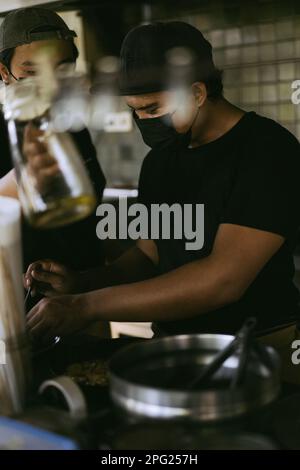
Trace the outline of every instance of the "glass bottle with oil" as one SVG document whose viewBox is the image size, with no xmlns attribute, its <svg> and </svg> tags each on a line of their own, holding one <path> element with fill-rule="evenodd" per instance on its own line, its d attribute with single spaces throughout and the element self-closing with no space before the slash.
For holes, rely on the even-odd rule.
<svg viewBox="0 0 300 470">
<path fill-rule="evenodd" d="M 52 125 L 50 115 L 51 102 L 42 92 L 35 79 L 26 79 L 7 87 L 4 109 L 5 118 L 7 122 L 11 151 L 17 178 L 19 198 L 25 216 L 32 225 L 38 228 L 53 228 L 74 222 L 86 217 L 94 210 L 96 203 L 96 197 L 79 152 L 70 134 L 66 132 L 58 132 Z"/>
</svg>

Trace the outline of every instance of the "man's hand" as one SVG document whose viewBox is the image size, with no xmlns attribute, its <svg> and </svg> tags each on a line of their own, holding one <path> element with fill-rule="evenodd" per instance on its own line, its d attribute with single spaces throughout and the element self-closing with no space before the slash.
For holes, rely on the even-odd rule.
<svg viewBox="0 0 300 470">
<path fill-rule="evenodd" d="M 77 332 L 86 328 L 93 321 L 86 313 L 84 305 L 84 296 L 64 296 L 60 297 L 48 299 L 44 298 L 27 314 L 27 326 L 30 336 L 34 339 L 38 339 L 42 341 L 49 341 L 58 335 L 66 336 Z"/>
<path fill-rule="evenodd" d="M 24 132 L 23 153 L 27 160 L 29 172 L 33 178 L 34 184 L 36 188 L 42 195 L 48 193 L 52 186 L 55 179 L 60 173 L 60 169 L 57 160 L 48 152 L 48 148 L 44 140 L 44 132 L 36 128 L 32 124 L 28 124 L 25 128 Z"/>
<path fill-rule="evenodd" d="M 32 296 L 36 295 L 38 292 L 48 297 L 77 293 L 81 291 L 80 273 L 71 270 L 61 264 L 51 260 L 41 260 L 30 264 L 24 276 L 24 285 L 26 289 L 32 288 Z"/>
</svg>

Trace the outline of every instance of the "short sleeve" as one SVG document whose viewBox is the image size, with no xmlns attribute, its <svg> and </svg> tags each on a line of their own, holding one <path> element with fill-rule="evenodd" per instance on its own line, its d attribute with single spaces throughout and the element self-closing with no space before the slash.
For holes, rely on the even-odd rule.
<svg viewBox="0 0 300 470">
<path fill-rule="evenodd" d="M 299 226 L 300 218 L 300 194 L 299 189 L 300 167 L 300 145 L 296 138 L 282 127 L 274 123 L 274 128 L 270 131 L 266 130 L 266 136 L 262 136 L 262 131 L 258 134 L 260 138 L 253 135 L 242 156 L 238 166 L 231 191 L 222 215 L 222 223 L 228 223 L 250 227 L 279 234 L 286 238 L 294 236 Z"/>
</svg>

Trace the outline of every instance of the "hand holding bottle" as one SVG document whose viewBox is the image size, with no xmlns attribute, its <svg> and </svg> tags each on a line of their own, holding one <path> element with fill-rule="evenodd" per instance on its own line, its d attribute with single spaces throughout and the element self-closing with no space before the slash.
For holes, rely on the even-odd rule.
<svg viewBox="0 0 300 470">
<path fill-rule="evenodd" d="M 32 177 L 37 191 L 42 194 L 46 194 L 51 188 L 51 183 L 55 177 L 59 174 L 59 168 L 57 160 L 48 152 L 47 144 L 44 141 L 44 136 L 45 132 L 37 128 L 36 129 L 32 123 L 28 123 L 24 129 L 23 152 L 26 159 L 29 170 L 29 173 Z"/>
</svg>

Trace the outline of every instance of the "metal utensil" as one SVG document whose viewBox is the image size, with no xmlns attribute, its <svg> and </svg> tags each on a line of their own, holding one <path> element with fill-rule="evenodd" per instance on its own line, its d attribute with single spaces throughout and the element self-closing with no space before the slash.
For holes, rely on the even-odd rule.
<svg viewBox="0 0 300 470">
<path fill-rule="evenodd" d="M 244 324 L 242 328 L 236 336 L 237 344 L 237 351 L 239 355 L 239 361 L 236 373 L 233 378 L 230 384 L 230 388 L 234 388 L 240 385 L 245 376 L 249 358 L 250 360 L 251 341 L 255 326 L 256 326 L 256 318 L 249 318 Z"/>
<path fill-rule="evenodd" d="M 34 357 L 35 356 L 43 353 L 47 351 L 53 347 L 58 343 L 60 342 L 61 338 L 60 336 L 55 336 L 53 340 L 48 344 L 33 352 Z M 30 296 L 32 291 L 32 287 L 30 286 L 26 294 L 24 301 L 24 307 L 26 311 L 27 302 Z"/>
<path fill-rule="evenodd" d="M 245 370 L 248 354 L 249 340 L 250 336 L 253 331 L 256 324 L 255 318 L 249 318 L 229 345 L 222 351 L 208 364 L 204 368 L 199 376 L 194 378 L 187 386 L 188 391 L 194 389 L 204 384 L 208 379 L 212 377 L 215 373 L 230 356 L 236 352 L 239 352 L 239 362 L 236 373 L 231 382 L 231 389 L 240 383 Z"/>
</svg>

